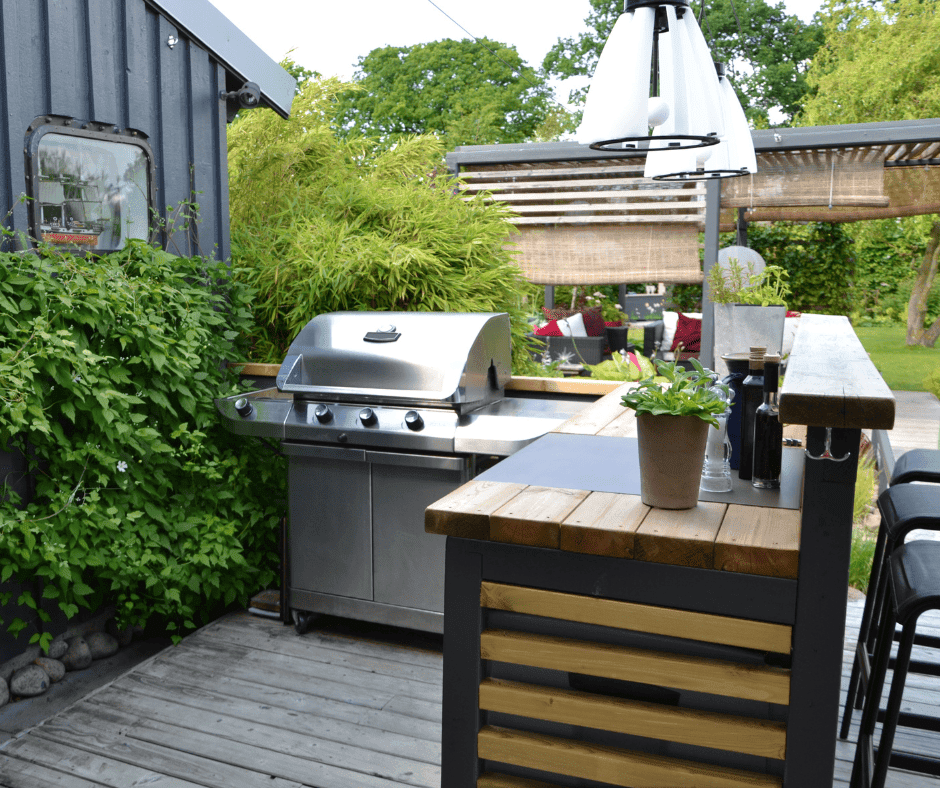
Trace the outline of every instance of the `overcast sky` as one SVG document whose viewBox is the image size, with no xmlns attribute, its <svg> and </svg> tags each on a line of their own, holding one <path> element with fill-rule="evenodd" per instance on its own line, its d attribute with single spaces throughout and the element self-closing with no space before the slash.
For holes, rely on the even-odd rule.
<svg viewBox="0 0 940 788">
<path fill-rule="evenodd" d="M 405 46 L 448 38 L 485 37 L 515 46 L 521 57 L 532 67 L 539 68 L 545 54 L 560 37 L 574 36 L 585 30 L 584 21 L 590 9 L 588 0 L 436 0 L 360 0 L 352 2 L 322 0 L 209 0 L 274 60 L 279 61 L 293 48 L 292 58 L 303 66 L 327 76 L 337 75 L 347 79 L 351 78 L 357 59 L 376 48 L 387 46 Z M 820 6 L 820 0 L 784 0 L 789 11 L 808 21 Z M 563 101 L 568 97 L 566 87 L 556 96 Z"/>
</svg>

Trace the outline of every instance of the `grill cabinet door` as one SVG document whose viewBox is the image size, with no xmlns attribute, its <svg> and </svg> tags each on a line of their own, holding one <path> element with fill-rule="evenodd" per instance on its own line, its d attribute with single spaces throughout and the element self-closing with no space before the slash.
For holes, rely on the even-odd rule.
<svg viewBox="0 0 940 788">
<path fill-rule="evenodd" d="M 427 507 L 470 479 L 470 462 L 468 458 L 375 452 L 369 451 L 367 456 L 372 465 L 372 501 L 374 588 L 374 600 L 380 603 L 428 611 L 443 612 L 445 536 L 424 533 L 424 514 Z"/>
<path fill-rule="evenodd" d="M 281 449 L 289 456 L 289 490 L 290 512 L 289 547 L 292 589 L 372 600 L 372 556 L 370 467 L 363 451 L 284 442 Z"/>
</svg>

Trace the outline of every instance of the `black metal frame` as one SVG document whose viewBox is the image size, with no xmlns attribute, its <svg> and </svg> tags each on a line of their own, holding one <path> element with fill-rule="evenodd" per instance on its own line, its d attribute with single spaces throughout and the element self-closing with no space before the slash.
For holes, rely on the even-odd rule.
<svg viewBox="0 0 940 788">
<path fill-rule="evenodd" d="M 478 689 L 481 678 L 480 639 L 485 617 L 480 605 L 480 585 L 486 580 L 793 625 L 791 684 L 784 780 L 785 788 L 830 788 L 833 780 L 839 700 L 854 488 L 860 435 L 860 429 L 832 429 L 832 453 L 837 457 L 849 454 L 848 462 L 806 461 L 798 581 L 579 554 L 449 537 L 447 541 L 444 649 L 442 767 L 442 784 L 452 788 L 474 788 L 482 768 L 477 756 L 477 734 L 486 716 L 479 711 Z M 809 453 L 820 456 L 825 443 L 825 428 L 810 427 L 806 438 Z"/>
</svg>

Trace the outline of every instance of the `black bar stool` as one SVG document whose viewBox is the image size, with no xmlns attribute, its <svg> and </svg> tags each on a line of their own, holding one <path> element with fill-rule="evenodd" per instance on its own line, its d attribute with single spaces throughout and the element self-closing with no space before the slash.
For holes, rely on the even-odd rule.
<svg viewBox="0 0 940 788">
<path fill-rule="evenodd" d="M 895 465 L 889 488 L 877 499 L 882 518 L 878 533 L 869 584 L 853 664 L 839 736 L 844 740 L 848 737 L 853 710 L 862 708 L 870 675 L 871 659 L 876 647 L 875 638 L 878 631 L 878 615 L 884 599 L 886 587 L 886 568 L 893 550 L 902 543 L 909 532 L 917 529 L 940 530 L 940 487 L 907 484 L 916 481 L 940 483 L 940 450 L 918 450 L 910 450 L 900 457 Z M 919 635 L 918 644 L 940 647 L 940 640 Z"/>
<path fill-rule="evenodd" d="M 877 652 L 865 703 L 850 785 L 854 788 L 883 788 L 889 765 L 893 764 L 907 770 L 938 775 L 940 771 L 940 758 L 923 754 L 893 757 L 892 751 L 897 725 L 907 725 L 909 715 L 900 713 L 903 691 L 911 660 L 918 617 L 928 610 L 940 610 L 940 542 L 924 540 L 907 543 L 896 549 L 890 558 L 888 569 L 888 587 L 881 613 L 881 624 L 877 639 Z M 873 750 L 874 729 L 878 718 L 881 695 L 889 662 L 895 627 L 900 623 L 902 627 L 892 682 L 887 704 L 881 738 L 875 758 Z"/>
</svg>

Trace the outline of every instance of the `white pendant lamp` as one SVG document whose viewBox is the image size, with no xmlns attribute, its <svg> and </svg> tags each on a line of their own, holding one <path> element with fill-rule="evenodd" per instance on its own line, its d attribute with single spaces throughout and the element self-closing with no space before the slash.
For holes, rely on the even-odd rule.
<svg viewBox="0 0 940 788">
<path fill-rule="evenodd" d="M 720 98 L 721 93 L 710 53 L 687 0 L 625 0 L 625 13 L 619 17 L 603 50 L 589 88 L 582 121 L 577 133 L 578 141 L 598 150 L 614 151 L 681 150 L 716 145 L 725 134 Z M 654 50 L 658 50 L 656 68 L 652 65 Z M 650 125 L 656 129 L 650 136 Z"/>
<path fill-rule="evenodd" d="M 747 119 L 722 64 L 716 62 L 715 67 L 718 76 L 720 106 L 724 121 L 724 132 L 716 146 L 675 152 L 651 149 L 646 159 L 644 177 L 660 180 L 683 181 L 733 177 L 756 173 L 756 156 Z"/>
</svg>

